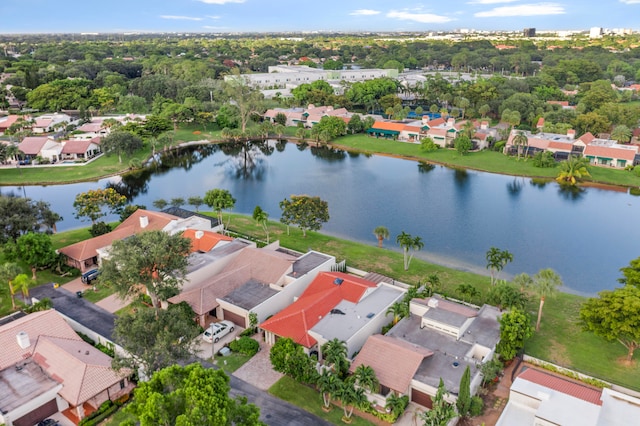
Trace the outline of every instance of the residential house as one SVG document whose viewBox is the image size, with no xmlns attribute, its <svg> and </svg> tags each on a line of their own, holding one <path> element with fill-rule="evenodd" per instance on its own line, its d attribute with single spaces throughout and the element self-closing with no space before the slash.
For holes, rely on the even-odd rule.
<svg viewBox="0 0 640 426">
<path fill-rule="evenodd" d="M 0 421 L 8 426 L 31 426 L 55 413 L 60 412 L 76 423 L 108 400 L 115 400 L 131 392 L 133 385 L 127 377 L 130 372 L 124 370 L 122 375 L 111 369 L 111 358 L 83 340 L 76 333 L 54 309 L 28 315 L 0 327 L 0 381 L 5 384 L 0 387 Z"/>
<path fill-rule="evenodd" d="M 366 133 L 377 138 L 382 137 L 386 139 L 391 139 L 410 142 L 418 142 L 420 139 L 422 126 L 420 121 L 414 121 L 409 123 L 386 121 L 376 121 L 371 128 L 369 128 Z"/>
<path fill-rule="evenodd" d="M 187 229 L 204 230 L 210 229 L 211 221 L 194 216 L 185 219 L 165 213 L 139 209 L 119 225 L 111 232 L 61 248 L 57 251 L 67 256 L 67 264 L 78 269 L 82 272 L 98 267 L 103 257 L 108 256 L 108 252 L 113 242 L 141 232 L 153 230 L 162 230 L 171 234 L 183 232 Z"/>
<path fill-rule="evenodd" d="M 600 389 L 534 368 L 528 367 L 516 377 L 511 387 L 508 402 L 495 426 L 524 426 L 547 425 L 578 426 L 625 426 L 637 423 L 640 415 L 640 398 L 607 388 Z"/>
<path fill-rule="evenodd" d="M 636 164 L 636 159 L 640 147 L 637 145 L 618 144 L 615 140 L 601 139 L 598 138 L 591 141 L 584 149 L 584 157 L 588 159 L 591 165 L 600 166 L 607 166 L 617 168 L 623 168 Z"/>
<path fill-rule="evenodd" d="M 177 304 L 184 301 L 190 305 L 198 317 L 200 324 L 205 326 L 208 321 L 218 319 L 230 320 L 241 327 L 247 327 L 249 323 L 249 312 L 255 312 L 260 320 L 276 312 L 278 308 L 291 302 L 303 289 L 295 290 L 308 281 L 306 271 L 301 268 L 305 263 L 298 259 L 312 259 L 312 255 L 299 255 L 280 248 L 278 242 L 259 249 L 240 240 L 236 240 L 223 248 L 225 256 L 218 255 L 217 266 L 210 266 L 205 273 L 189 274 L 180 294 L 168 299 L 169 303 Z M 320 267 L 325 263 L 334 264 L 335 260 L 331 257 L 322 255 L 324 260 L 310 270 Z M 212 256 L 216 256 L 219 250 L 215 249 L 210 252 Z M 266 299 L 272 299 L 270 304 L 262 304 Z M 298 285 L 292 284 L 298 280 Z"/>
<path fill-rule="evenodd" d="M 103 137 L 109 134 L 109 127 L 104 125 L 102 118 L 92 118 L 90 122 L 85 123 L 77 127 L 76 131 L 83 132 L 73 137 L 79 139 L 92 139 L 96 137 Z"/>
<path fill-rule="evenodd" d="M 443 118 L 429 119 L 429 116 L 423 116 L 423 125 L 420 134 L 422 138 L 427 137 L 431 138 L 435 144 L 441 147 L 449 147 L 457 136 L 462 127 L 461 124 L 456 125 L 454 118 L 449 118 L 446 120 Z"/>
<path fill-rule="evenodd" d="M 49 160 L 51 162 L 55 162 L 60 159 L 63 147 L 62 144 L 47 136 L 32 136 L 28 137 L 25 137 L 18 146 L 18 148 L 26 160 L 33 162 L 38 157 Z"/>
<path fill-rule="evenodd" d="M 283 337 L 290 338 L 303 347 L 308 354 L 317 353 L 322 359 L 321 348 L 324 343 L 336 338 L 346 343 L 348 358 L 352 358 L 362 347 L 368 337 L 379 332 L 390 320 L 387 310 L 404 296 L 404 289 L 382 282 L 377 283 L 354 275 L 340 272 L 320 272 L 298 298 L 293 303 L 260 324 L 260 328 L 265 331 L 265 341 L 273 345 L 277 339 Z"/>
<path fill-rule="evenodd" d="M 101 153 L 100 144 L 100 138 L 98 137 L 86 140 L 72 140 L 62 141 L 62 149 L 60 153 L 60 160 L 87 160 L 92 158 Z"/>
<path fill-rule="evenodd" d="M 316 106 L 310 103 L 307 108 L 276 108 L 267 110 L 263 115 L 263 118 L 268 121 L 274 123 L 275 119 L 278 114 L 284 114 L 286 118 L 285 126 L 297 126 L 300 122 L 307 128 L 311 128 L 321 120 L 325 116 L 341 117 L 347 125 L 354 113 L 349 112 L 346 108 L 339 108 L 335 109 L 331 106 Z M 365 118 L 368 115 L 360 115 Z"/>
<path fill-rule="evenodd" d="M 411 401 L 428 408 L 432 408 L 432 398 L 436 393 L 441 378 L 449 395 L 448 401 L 452 403 L 456 400 L 459 390 L 460 380 L 466 368 L 470 367 L 472 395 L 481 383 L 480 365 L 492 359 L 500 334 L 500 327 L 497 319 L 500 314 L 497 308 L 486 305 L 478 309 L 450 301 L 436 295 L 426 299 L 413 299 L 410 304 L 410 315 L 399 322 L 385 336 L 377 335 L 369 338 L 350 366 L 350 370 L 354 371 L 360 365 L 367 365 L 373 368 L 380 382 L 380 393 L 372 397 L 380 406 L 384 406 L 386 399 L 392 392 L 397 395 L 408 395 Z M 397 354 L 401 354 L 402 363 L 391 361 L 401 357 Z"/>
<path fill-rule="evenodd" d="M 4 116 L 5 117 L 0 117 L 0 135 L 4 134 L 8 128 L 16 122 L 22 117 L 17 115 L 13 114 L 12 115 Z"/>
<path fill-rule="evenodd" d="M 57 127 L 63 123 L 72 124 L 76 121 L 72 117 L 66 114 L 55 113 L 53 114 L 48 114 L 40 116 L 35 118 L 35 122 L 32 128 L 33 133 L 37 134 L 48 133 L 52 132 L 57 129 Z"/>
</svg>

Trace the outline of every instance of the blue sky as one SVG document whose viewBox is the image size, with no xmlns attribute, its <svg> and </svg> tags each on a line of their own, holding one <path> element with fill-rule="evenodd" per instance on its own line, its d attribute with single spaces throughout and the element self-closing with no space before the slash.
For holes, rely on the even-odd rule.
<svg viewBox="0 0 640 426">
<path fill-rule="evenodd" d="M 425 0 L 421 1 L 389 0 L 334 0 L 312 1 L 290 0 L 14 0 L 0 0 L 0 33 L 101 32 L 167 31 L 188 32 L 344 31 L 410 31 L 449 30 L 463 28 L 487 30 L 519 30 L 526 27 L 533 27 L 539 30 L 552 29 L 573 30 L 594 27 L 640 29 L 640 0 Z"/>
</svg>

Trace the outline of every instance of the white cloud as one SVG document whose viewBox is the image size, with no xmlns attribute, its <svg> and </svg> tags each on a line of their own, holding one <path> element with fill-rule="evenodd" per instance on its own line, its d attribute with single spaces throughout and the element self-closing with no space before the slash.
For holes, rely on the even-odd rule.
<svg viewBox="0 0 640 426">
<path fill-rule="evenodd" d="M 203 18 L 185 16 L 171 15 L 162 15 L 160 16 L 162 19 L 177 20 L 182 20 L 201 21 L 202 19 Z"/>
<path fill-rule="evenodd" d="M 416 13 L 405 11 L 389 11 L 386 16 L 390 18 L 396 18 L 396 19 L 413 21 L 421 23 L 443 23 L 450 22 L 452 19 L 448 17 L 444 16 L 427 13 Z"/>
<path fill-rule="evenodd" d="M 620 0 L 620 2 L 627 4 L 640 4 L 640 0 Z"/>
<path fill-rule="evenodd" d="M 468 2 L 468 4 L 491 4 L 506 3 L 510 3 L 518 1 L 519 0 L 473 0 Z"/>
<path fill-rule="evenodd" d="M 247 0 L 197 0 L 204 3 L 209 4 L 223 5 L 229 3 L 243 3 Z"/>
<path fill-rule="evenodd" d="M 374 10 L 368 9 L 359 9 L 351 12 L 349 15 L 358 16 L 364 16 L 377 15 L 381 13 L 382 12 Z"/>
<path fill-rule="evenodd" d="M 475 13 L 474 16 L 479 18 L 488 17 L 501 17 L 524 16 L 553 15 L 564 14 L 565 10 L 561 5 L 554 3 L 539 3 L 535 4 L 527 4 L 512 6 L 497 7 L 488 11 Z"/>
<path fill-rule="evenodd" d="M 215 20 L 221 19 L 221 16 L 217 15 L 206 15 L 207 18 Z"/>
</svg>

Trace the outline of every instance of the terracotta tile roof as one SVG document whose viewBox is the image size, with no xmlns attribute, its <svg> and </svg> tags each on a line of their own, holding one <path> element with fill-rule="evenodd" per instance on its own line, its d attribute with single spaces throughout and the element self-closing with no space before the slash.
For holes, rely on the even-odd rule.
<svg viewBox="0 0 640 426">
<path fill-rule="evenodd" d="M 318 342 L 307 333 L 314 326 L 333 308 L 343 299 L 357 304 L 368 289 L 377 287 L 375 283 L 354 276 L 339 272 L 320 272 L 295 302 L 261 324 L 260 327 L 279 336 L 292 338 L 295 342 L 309 348 Z M 342 280 L 340 284 L 336 284 L 336 279 Z"/>
<path fill-rule="evenodd" d="M 349 370 L 353 373 L 360 364 L 370 366 L 375 372 L 380 384 L 401 393 L 405 393 L 422 362 L 425 358 L 434 355 L 432 351 L 414 344 L 391 337 L 378 334 L 369 337 L 351 365 Z"/>
<path fill-rule="evenodd" d="M 191 251 L 194 252 L 198 251 L 203 252 L 207 252 L 214 248 L 220 241 L 232 241 L 233 238 L 209 231 L 199 231 L 192 229 L 188 229 L 183 232 L 182 236 L 191 240 Z M 198 235 L 202 235 L 199 238 Z"/>
<path fill-rule="evenodd" d="M 533 368 L 528 368 L 517 377 L 548 388 L 597 405 L 601 405 L 601 395 L 602 391 L 589 387 L 585 385 L 568 380 Z"/>
<path fill-rule="evenodd" d="M 552 104 L 559 105 L 564 107 L 568 107 L 569 106 L 569 102 L 567 101 L 557 101 L 549 100 L 545 102 L 548 104 Z"/>
<path fill-rule="evenodd" d="M 446 121 L 444 118 L 440 117 L 429 121 L 425 124 L 430 127 L 433 127 L 442 125 L 446 123 Z"/>
<path fill-rule="evenodd" d="M 586 145 L 583 155 L 588 156 L 601 157 L 613 159 L 624 159 L 628 161 L 633 161 L 638 150 L 638 146 L 632 146 L 628 145 L 624 146 L 608 146 Z"/>
<path fill-rule="evenodd" d="M 96 120 L 91 121 L 93 122 L 86 123 L 81 126 L 80 126 L 76 129 L 83 132 L 99 132 L 103 127 L 103 122 L 100 118 Z"/>
<path fill-rule="evenodd" d="M 64 154 L 82 154 L 86 153 L 90 146 L 94 142 L 91 140 L 69 140 L 63 142 L 63 147 L 61 153 Z"/>
<path fill-rule="evenodd" d="M 31 314 L 0 327 L 0 362 L 0 371 L 15 364 L 31 355 L 38 337 L 43 335 L 47 336 L 81 340 L 80 338 L 66 322 L 60 314 L 53 310 L 49 310 Z M 26 332 L 31 343 L 29 347 L 23 349 L 19 346 L 16 335 L 21 332 Z"/>
<path fill-rule="evenodd" d="M 406 125 L 403 123 L 386 122 L 382 121 L 376 121 L 372 127 L 372 129 L 389 130 L 393 131 L 397 131 L 399 132 L 403 130 Z"/>
<path fill-rule="evenodd" d="M 78 337 L 75 339 L 71 339 L 43 336 L 38 341 L 35 348 L 33 358 L 53 379 L 63 384 L 63 388 L 59 392 L 60 396 L 74 406 L 80 405 L 121 380 L 124 376 L 119 376 L 111 367 L 111 358 Z"/>
<path fill-rule="evenodd" d="M 540 117 L 536 125 L 537 128 L 540 128 L 544 126 L 545 121 L 544 117 Z"/>
<path fill-rule="evenodd" d="M 571 151 L 573 144 L 568 143 L 566 142 L 550 141 L 547 148 L 551 149 L 567 151 Z"/>
<path fill-rule="evenodd" d="M 38 155 L 45 144 L 49 138 L 46 136 L 36 137 L 30 136 L 32 137 L 25 137 L 22 141 L 17 147 L 25 154 L 30 155 Z"/>
<path fill-rule="evenodd" d="M 110 245 L 116 240 L 120 240 L 143 231 L 156 230 L 161 230 L 172 221 L 180 218 L 166 213 L 138 209 L 128 218 L 112 231 L 106 234 L 76 243 L 57 250 L 72 259 L 83 261 L 91 258 L 97 255 L 97 250 Z M 142 216 L 146 216 L 148 220 L 148 225 L 144 228 L 141 227 L 140 221 Z"/>
<path fill-rule="evenodd" d="M 19 117 L 18 115 L 10 115 L 5 118 L 5 119 L 0 121 L 0 131 L 3 131 L 7 129 L 13 124 L 18 121 Z"/>
<path fill-rule="evenodd" d="M 223 270 L 224 272 L 231 271 L 245 267 L 249 267 L 251 277 L 266 283 L 276 283 L 285 274 L 292 269 L 294 263 L 297 259 L 296 257 L 279 251 L 260 249 L 251 247 L 247 247 L 241 251 L 238 255 L 227 264 Z"/>
<path fill-rule="evenodd" d="M 414 132 L 417 134 L 421 131 L 421 127 L 410 125 L 405 125 L 402 129 L 403 131 L 410 132 Z"/>
<path fill-rule="evenodd" d="M 54 119 L 48 118 L 38 118 L 35 120 L 35 124 L 34 127 L 41 128 L 46 128 L 50 126 L 52 124 L 53 120 Z"/>
<path fill-rule="evenodd" d="M 579 140 L 583 141 L 586 144 L 588 144 L 595 139 L 595 136 L 590 132 L 588 132 L 580 136 Z"/>
</svg>

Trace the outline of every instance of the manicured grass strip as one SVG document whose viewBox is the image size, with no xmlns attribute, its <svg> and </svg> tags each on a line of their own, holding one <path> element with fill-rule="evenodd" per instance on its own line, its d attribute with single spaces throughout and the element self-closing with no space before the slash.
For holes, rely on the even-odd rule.
<svg viewBox="0 0 640 426">
<path fill-rule="evenodd" d="M 336 425 L 343 425 L 342 418 L 344 414 L 342 408 L 334 406 L 331 411 L 327 413 L 322 410 L 323 403 L 321 394 L 306 386 L 299 384 L 288 376 L 284 376 L 269 389 L 269 393 L 275 396 L 307 411 Z M 374 424 L 355 415 L 352 416 L 352 425 L 361 426 Z"/>
<path fill-rule="evenodd" d="M 233 352 L 226 356 L 216 355 L 216 364 L 221 368 L 228 374 L 231 374 L 243 365 L 250 359 L 252 358 L 251 356 Z"/>
</svg>

